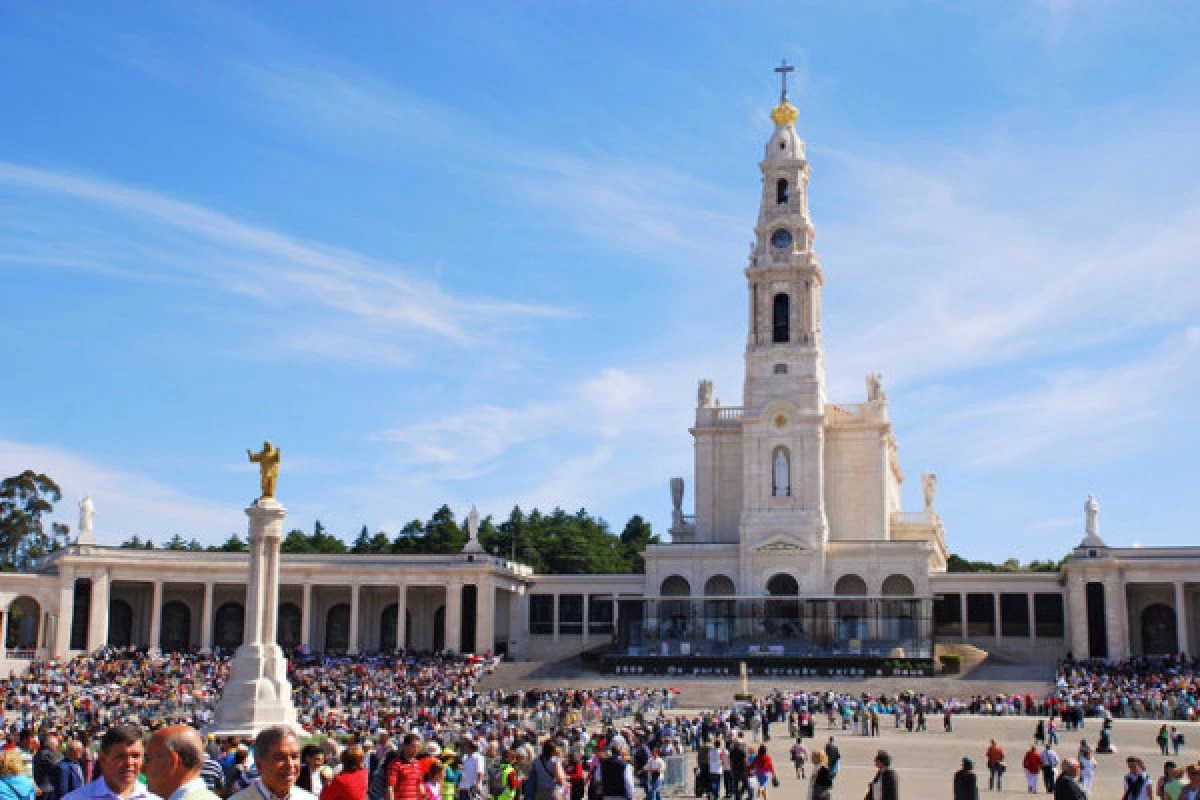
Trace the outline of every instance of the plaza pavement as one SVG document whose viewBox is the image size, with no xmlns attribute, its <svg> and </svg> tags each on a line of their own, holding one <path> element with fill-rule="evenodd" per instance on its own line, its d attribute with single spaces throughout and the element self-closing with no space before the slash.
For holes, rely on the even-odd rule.
<svg viewBox="0 0 1200 800">
<path fill-rule="evenodd" d="M 816 738 L 804 740 L 809 749 L 823 746 L 833 734 L 843 757 L 833 796 L 839 800 L 859 800 L 865 796 L 867 785 L 874 773 L 873 756 L 880 748 L 889 751 L 899 776 L 900 796 L 904 800 L 938 800 L 952 797 L 952 779 L 964 755 L 974 758 L 982 797 L 1028 796 L 1021 760 L 1030 744 L 1038 717 L 994 717 L 955 715 L 953 733 L 943 732 L 941 715 L 928 717 L 929 731 L 918 733 L 894 729 L 891 715 L 882 716 L 880 737 L 854 736 L 851 731 L 829 730 L 825 718 L 817 719 Z M 1160 723 L 1153 720 L 1117 720 L 1113 723 L 1116 753 L 1096 756 L 1098 762 L 1091 800 L 1121 800 L 1126 755 L 1141 755 L 1155 781 L 1162 772 L 1163 758 L 1154 740 Z M 772 800 L 807 800 L 807 781 L 798 780 L 791 765 L 786 724 L 774 724 L 769 749 L 781 779 L 781 786 L 770 790 Z M 1002 792 L 988 792 L 984 754 L 991 738 L 996 738 L 1006 754 L 1007 771 Z M 1100 719 L 1089 719 L 1083 731 L 1060 733 L 1060 745 L 1054 748 L 1061 758 L 1076 756 L 1080 738 L 1084 738 L 1094 747 L 1100 731 Z M 1200 723 L 1175 723 L 1181 725 L 1188 743 L 1175 761 L 1180 764 L 1200 760 Z M 695 762 L 695 753 L 688 754 L 690 776 Z M 1040 797 L 1048 797 L 1039 782 Z"/>
</svg>

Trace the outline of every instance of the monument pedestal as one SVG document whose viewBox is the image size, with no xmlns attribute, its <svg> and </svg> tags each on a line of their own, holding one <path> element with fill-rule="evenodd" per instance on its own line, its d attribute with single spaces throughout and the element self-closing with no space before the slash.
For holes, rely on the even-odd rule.
<svg viewBox="0 0 1200 800">
<path fill-rule="evenodd" d="M 286 725 L 298 729 L 297 712 L 292 701 L 290 683 L 287 679 L 287 660 L 275 640 L 277 623 L 279 584 L 279 554 L 286 509 L 273 498 L 262 498 L 246 510 L 249 521 L 250 572 L 247 583 L 245 641 L 237 650 L 212 723 L 204 732 L 224 736 L 253 736 L 267 726 Z"/>
</svg>

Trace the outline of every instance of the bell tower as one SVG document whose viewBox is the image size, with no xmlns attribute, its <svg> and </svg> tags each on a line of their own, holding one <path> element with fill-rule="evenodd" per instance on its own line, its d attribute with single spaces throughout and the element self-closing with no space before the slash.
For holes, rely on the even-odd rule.
<svg viewBox="0 0 1200 800">
<path fill-rule="evenodd" d="M 823 280 L 819 262 L 813 247 L 815 232 L 809 212 L 808 190 L 810 171 L 803 142 L 794 127 L 799 112 L 787 97 L 786 74 L 794 69 L 785 64 L 775 70 L 784 77 L 780 101 L 770 114 L 775 126 L 761 163 L 762 191 L 753 247 L 746 270 L 749 305 L 749 330 L 745 359 L 744 404 L 748 413 L 757 413 L 773 400 L 784 399 L 798 406 L 804 414 L 821 415 L 825 404 L 824 369 L 820 338 L 820 290 Z"/>
<path fill-rule="evenodd" d="M 808 193 L 810 170 L 803 143 L 795 128 L 799 110 L 788 100 L 786 80 L 791 68 L 785 63 L 775 70 L 784 78 L 780 101 L 770 114 L 775 126 L 760 163 L 762 191 L 753 247 L 746 270 L 750 322 L 745 354 L 744 411 L 742 422 L 742 506 L 739 524 L 743 591 L 754 593 L 765 589 L 759 579 L 786 564 L 801 586 L 821 586 L 827 530 L 824 491 L 825 405 L 824 369 L 820 335 L 821 266 L 813 249 L 814 230 L 809 211 Z"/>
</svg>

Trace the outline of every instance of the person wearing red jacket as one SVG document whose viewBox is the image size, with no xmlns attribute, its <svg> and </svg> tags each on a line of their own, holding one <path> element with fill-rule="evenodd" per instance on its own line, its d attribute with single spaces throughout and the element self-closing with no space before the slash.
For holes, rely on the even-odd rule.
<svg viewBox="0 0 1200 800">
<path fill-rule="evenodd" d="M 1031 745 L 1030 749 L 1025 754 L 1022 761 L 1022 765 L 1026 775 L 1028 788 L 1028 792 L 1032 794 L 1036 794 L 1038 789 L 1039 779 L 1041 775 L 1042 765 L 1041 757 L 1036 748 L 1036 745 Z"/>
</svg>

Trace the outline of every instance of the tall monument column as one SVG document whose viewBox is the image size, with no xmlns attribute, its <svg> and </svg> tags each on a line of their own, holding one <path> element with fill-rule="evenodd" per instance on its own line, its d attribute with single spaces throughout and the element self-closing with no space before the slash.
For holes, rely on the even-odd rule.
<svg viewBox="0 0 1200 800">
<path fill-rule="evenodd" d="M 279 463 L 279 451 L 266 441 L 262 452 L 250 454 L 251 460 L 259 463 L 262 476 L 262 496 L 246 510 L 249 521 L 249 544 L 250 558 L 247 594 L 245 640 L 236 653 L 230 668 L 230 674 L 216 709 L 214 722 L 204 732 L 219 735 L 253 736 L 264 727 L 283 724 L 298 728 L 297 717 L 286 672 L 286 660 L 276 641 L 275 630 L 278 613 L 279 579 L 279 556 L 286 510 L 274 497 Z"/>
</svg>

